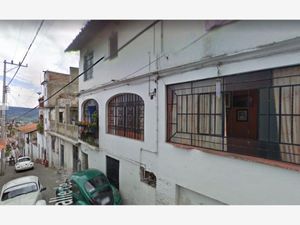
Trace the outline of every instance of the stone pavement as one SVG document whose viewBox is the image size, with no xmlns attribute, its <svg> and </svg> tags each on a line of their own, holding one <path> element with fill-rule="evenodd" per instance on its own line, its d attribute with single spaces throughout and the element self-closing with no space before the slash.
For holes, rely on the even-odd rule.
<svg viewBox="0 0 300 225">
<path fill-rule="evenodd" d="M 71 173 L 71 171 L 62 170 L 50 168 L 40 164 L 36 163 L 35 162 L 35 167 L 33 170 L 29 170 L 16 173 L 14 169 L 14 166 L 10 166 L 6 165 L 5 169 L 5 173 L 4 176 L 0 176 L 0 189 L 2 189 L 2 186 L 9 181 L 16 178 L 24 176 L 33 175 L 38 176 L 42 185 L 47 188 L 46 191 L 42 192 L 44 198 L 47 202 L 48 205 L 49 199 L 55 197 L 55 190 L 58 185 L 63 183 L 66 179 Z"/>
</svg>

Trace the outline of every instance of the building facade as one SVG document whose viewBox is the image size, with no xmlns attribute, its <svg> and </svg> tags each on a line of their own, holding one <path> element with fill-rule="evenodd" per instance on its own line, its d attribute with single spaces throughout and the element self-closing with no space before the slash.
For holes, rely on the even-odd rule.
<svg viewBox="0 0 300 225">
<path fill-rule="evenodd" d="M 78 158 L 74 155 L 77 149 L 78 141 L 78 128 L 76 124 L 78 120 L 78 102 L 77 98 L 78 86 L 78 81 L 76 81 L 66 87 L 56 94 L 56 92 L 66 85 L 78 75 L 78 68 L 70 67 L 70 74 L 64 74 L 50 71 L 46 71 L 44 75 L 44 81 L 42 82 L 44 94 L 40 99 L 40 122 L 43 129 L 43 133 L 40 133 L 39 146 L 44 150 L 46 159 L 49 160 L 49 166 L 60 169 L 64 169 L 72 171 L 77 169 Z"/>
<path fill-rule="evenodd" d="M 17 129 L 18 135 L 17 133 L 18 150 L 17 154 L 14 155 L 17 159 L 20 155 L 27 156 L 31 157 L 31 160 L 34 161 L 40 158 L 41 153 L 38 148 L 37 141 L 37 124 L 35 123 L 30 123 L 23 126 L 17 127 Z"/>
<path fill-rule="evenodd" d="M 300 127 L 300 64 L 297 59 L 300 55 L 299 43 L 300 25 L 299 21 L 152 21 L 89 21 L 65 51 L 80 51 L 80 73 L 86 71 L 79 79 L 80 156 L 84 167 L 97 168 L 105 172 L 109 179 L 120 191 L 125 203 L 130 204 L 300 204 L 300 194 L 295 191 L 295 187 L 300 187 L 300 141 L 299 137 Z M 93 64 L 103 57 L 101 62 Z"/>
</svg>

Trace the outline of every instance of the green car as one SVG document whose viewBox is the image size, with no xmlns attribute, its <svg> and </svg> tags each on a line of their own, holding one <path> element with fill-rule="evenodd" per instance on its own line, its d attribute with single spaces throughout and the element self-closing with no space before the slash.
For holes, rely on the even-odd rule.
<svg viewBox="0 0 300 225">
<path fill-rule="evenodd" d="M 122 201 L 119 191 L 112 185 L 110 183 L 105 175 L 100 171 L 96 169 L 90 169 L 74 173 L 73 173 L 66 183 L 67 184 L 63 185 L 56 190 L 56 197 L 63 197 L 63 195 L 67 195 L 72 194 L 72 204 L 75 205 L 121 205 Z"/>
</svg>

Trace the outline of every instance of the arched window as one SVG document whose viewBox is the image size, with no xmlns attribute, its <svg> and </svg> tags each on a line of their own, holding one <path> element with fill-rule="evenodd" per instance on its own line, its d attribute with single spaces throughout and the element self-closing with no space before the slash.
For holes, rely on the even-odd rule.
<svg viewBox="0 0 300 225">
<path fill-rule="evenodd" d="M 115 96 L 109 101 L 108 106 L 108 133 L 112 134 L 131 138 L 139 140 L 144 140 L 144 103 L 141 97 L 135 94 L 120 94 Z"/>
<path fill-rule="evenodd" d="M 98 104 L 95 100 L 91 99 L 83 103 L 83 118 L 82 120 L 90 123 L 95 122 L 95 117 L 98 116 Z"/>
<path fill-rule="evenodd" d="M 99 145 L 99 127 L 98 122 L 99 124 L 98 115 L 98 104 L 95 100 L 91 99 L 86 101 L 82 104 L 82 120 L 79 124 L 80 127 L 79 131 L 80 139 L 92 145 L 97 146 Z"/>
</svg>

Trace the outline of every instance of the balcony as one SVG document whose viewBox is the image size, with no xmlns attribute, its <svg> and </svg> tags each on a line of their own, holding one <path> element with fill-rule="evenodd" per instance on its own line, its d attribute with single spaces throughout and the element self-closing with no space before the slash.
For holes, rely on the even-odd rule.
<svg viewBox="0 0 300 225">
<path fill-rule="evenodd" d="M 99 145 L 99 131 L 98 133 L 99 128 L 97 124 L 95 123 L 80 122 L 78 123 L 79 129 L 79 138 L 83 141 L 91 145 L 96 146 L 98 147 Z"/>
<path fill-rule="evenodd" d="M 59 123 L 52 120 L 50 122 L 50 130 L 52 131 L 60 134 L 73 139 L 78 139 L 78 126 L 76 125 L 63 123 Z"/>
</svg>

